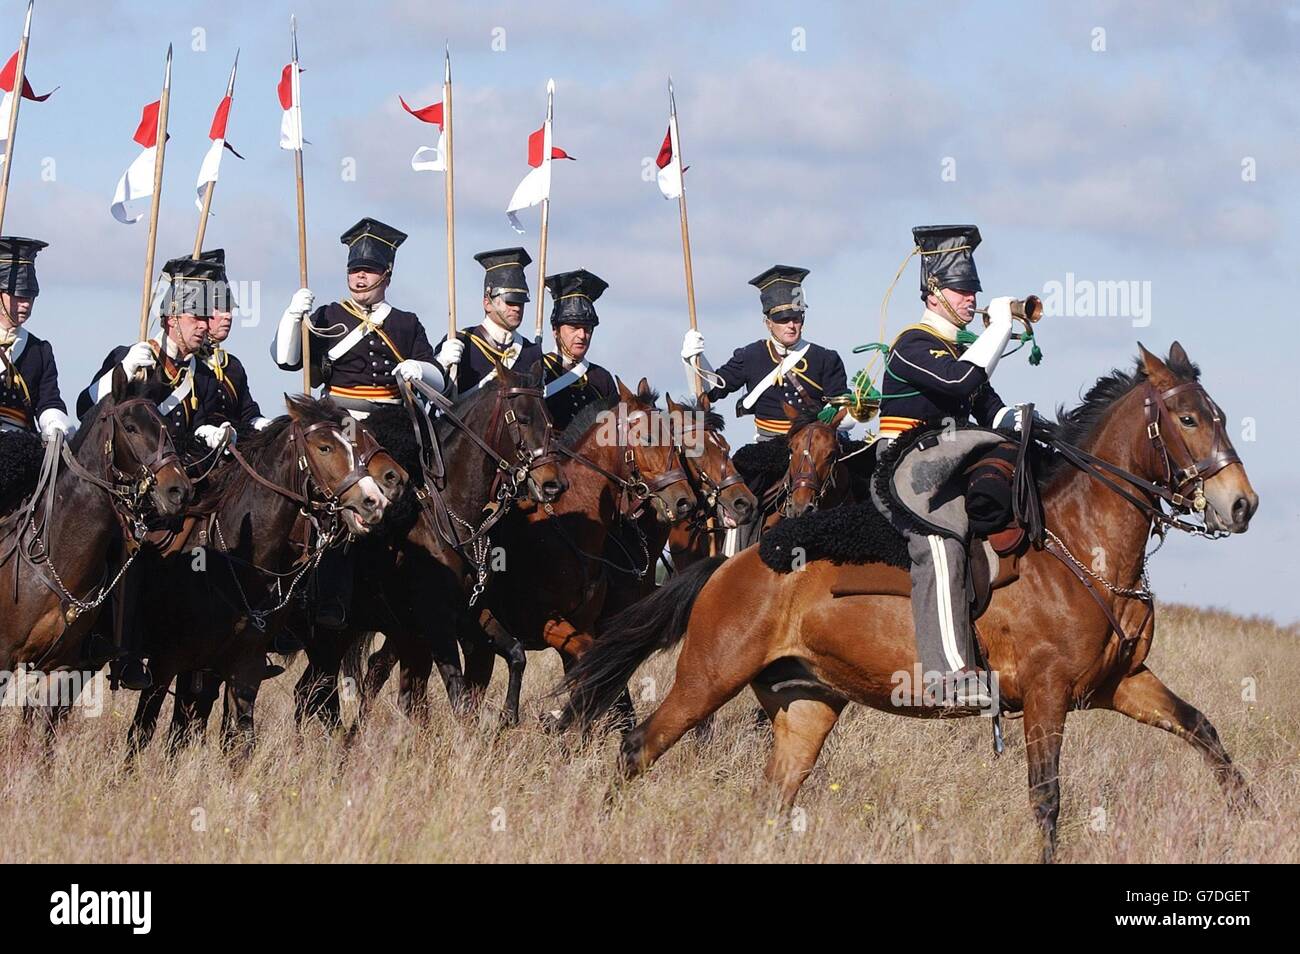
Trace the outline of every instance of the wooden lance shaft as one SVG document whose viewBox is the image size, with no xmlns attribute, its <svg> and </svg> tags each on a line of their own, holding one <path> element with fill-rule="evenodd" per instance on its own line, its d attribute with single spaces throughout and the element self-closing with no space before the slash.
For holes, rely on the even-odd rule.
<svg viewBox="0 0 1300 954">
<path fill-rule="evenodd" d="M 8 195 L 18 116 L 25 82 L 25 68 L 27 59 L 34 0 L 30 0 L 28 8 L 23 33 L 19 46 L 5 149 L 2 175 L 0 175 L 0 234 L 3 234 L 3 224 Z"/>
<path fill-rule="evenodd" d="M 211 207 L 215 186 L 215 180 L 207 183 L 205 190 L 192 256 L 193 259 L 198 259 L 201 254 Z M 226 97 L 232 97 L 238 63 L 238 49 L 230 76 L 226 92 Z"/>
<path fill-rule="evenodd" d="M 446 256 L 448 299 L 448 341 L 456 337 L 458 329 L 456 306 L 455 259 L 454 163 L 452 105 L 452 87 L 449 51 L 446 56 L 444 88 L 444 118 L 446 154 L 445 187 L 446 217 Z M 448 372 L 452 381 L 456 381 L 459 365 L 453 365 Z"/>
<path fill-rule="evenodd" d="M 172 58 L 172 46 L 168 46 L 164 83 L 160 99 L 156 136 L 157 136 L 149 230 L 141 307 L 139 341 L 146 341 L 149 337 L 149 311 L 153 295 L 153 274 L 167 134 Z"/>
</svg>

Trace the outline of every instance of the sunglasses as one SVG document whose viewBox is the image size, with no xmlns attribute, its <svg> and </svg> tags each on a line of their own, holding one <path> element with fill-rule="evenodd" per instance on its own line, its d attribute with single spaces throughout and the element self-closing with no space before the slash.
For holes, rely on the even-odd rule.
<svg viewBox="0 0 1300 954">
<path fill-rule="evenodd" d="M 799 312 L 791 312 L 787 314 L 777 317 L 770 317 L 766 320 L 776 324 L 804 323 L 805 317 L 803 313 Z"/>
</svg>

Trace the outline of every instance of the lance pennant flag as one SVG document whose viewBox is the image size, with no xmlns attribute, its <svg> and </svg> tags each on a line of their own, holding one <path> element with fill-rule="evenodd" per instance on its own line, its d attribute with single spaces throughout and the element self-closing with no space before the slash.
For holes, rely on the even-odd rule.
<svg viewBox="0 0 1300 954">
<path fill-rule="evenodd" d="M 153 176 L 157 142 L 159 100 L 144 106 L 141 119 L 133 138 L 143 149 L 119 180 L 115 193 L 111 210 L 115 219 L 124 224 L 135 224 L 144 214 L 143 202 L 153 195 Z"/>
<path fill-rule="evenodd" d="M 15 52 L 0 72 L 0 87 L 4 92 L 3 99 L 0 103 L 0 162 L 4 161 L 8 153 L 8 145 L 7 138 L 10 115 L 14 107 L 14 98 L 13 91 L 16 80 L 18 52 Z M 29 82 L 25 76 L 21 93 L 23 99 L 39 102 L 46 101 L 53 92 L 37 96 Z"/>
<path fill-rule="evenodd" d="M 278 98 L 283 111 L 281 123 L 280 145 L 282 149 L 301 150 L 304 143 L 301 126 L 300 79 L 301 69 L 294 63 L 289 63 L 283 68 L 281 78 L 277 86 Z"/>
<path fill-rule="evenodd" d="M 219 167 L 224 149 L 228 150 L 238 158 L 243 158 L 225 139 L 227 125 L 233 97 L 227 96 L 222 99 L 214 115 L 209 134 L 211 144 L 201 164 L 196 187 L 197 191 L 196 206 L 202 212 L 204 197 L 208 184 L 218 181 Z"/>
<path fill-rule="evenodd" d="M 437 146 L 420 146 L 411 159 L 411 166 L 414 171 L 446 172 L 445 137 L 443 106 L 441 102 L 418 109 L 412 109 L 399 94 L 399 102 L 408 113 L 423 122 L 436 125 L 440 132 Z"/>
<path fill-rule="evenodd" d="M 528 137 L 528 164 L 533 167 L 520 183 L 513 195 L 507 209 L 507 214 L 512 227 L 517 232 L 522 234 L 525 230 L 520 223 L 516 214 L 520 210 L 537 205 L 549 197 L 551 160 L 575 158 L 551 144 L 551 130 L 549 122 Z"/>
<path fill-rule="evenodd" d="M 657 158 L 657 180 L 661 193 L 668 199 L 680 198 L 683 191 L 683 183 L 682 178 L 684 171 L 680 161 L 680 154 L 676 144 L 675 125 L 670 119 L 669 127 Z"/>
</svg>

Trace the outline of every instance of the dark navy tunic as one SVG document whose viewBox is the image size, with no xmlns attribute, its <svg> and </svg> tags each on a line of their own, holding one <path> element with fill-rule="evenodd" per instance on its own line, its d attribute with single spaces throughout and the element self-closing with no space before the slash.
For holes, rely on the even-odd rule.
<svg viewBox="0 0 1300 954">
<path fill-rule="evenodd" d="M 249 388 L 246 370 L 238 358 L 224 349 L 215 348 L 209 360 L 195 364 L 199 376 L 212 378 L 215 383 L 218 405 L 209 423 L 217 424 L 229 421 L 238 431 L 252 430 L 255 419 L 263 417 L 259 404 L 253 399 Z"/>
<path fill-rule="evenodd" d="M 59 393 L 58 374 L 52 347 L 48 342 L 20 328 L 18 337 L 7 354 L 13 370 L 0 360 L 0 420 L 30 430 L 35 430 L 41 413 L 51 408 L 66 412 L 66 406 Z"/>
<path fill-rule="evenodd" d="M 904 330 L 892 345 L 881 384 L 880 433 L 881 437 L 893 437 L 924 421 L 941 421 L 946 418 L 967 422 L 973 417 L 980 426 L 992 427 L 999 412 L 1006 406 L 992 387 L 984 370 L 976 365 L 959 360 L 966 347 L 947 341 L 936 331 L 924 325 L 913 325 Z"/>
<path fill-rule="evenodd" d="M 328 337 L 314 333 L 311 340 L 312 384 L 323 384 L 327 394 L 357 401 L 393 402 L 400 396 L 393 371 L 397 364 L 406 359 L 433 363 L 434 355 L 425 330 L 416 314 L 391 307 L 383 321 L 361 337 L 347 352 L 332 359 L 328 357 L 330 350 L 362 323 L 362 319 L 337 301 L 316 309 L 310 318 L 313 328 L 328 331 Z M 290 371 L 302 370 L 300 357 L 296 363 L 277 363 L 280 368 Z"/>
<path fill-rule="evenodd" d="M 844 394 L 849 389 L 843 361 L 836 352 L 816 344 L 809 344 L 805 355 L 791 370 L 764 390 L 749 411 L 737 402 L 737 416 L 754 413 L 759 430 L 771 434 L 785 434 L 791 426 L 784 409 L 788 407 L 811 414 L 821 411 L 828 398 Z M 715 371 L 725 383 L 708 391 L 709 398 L 714 401 L 742 388 L 755 389 L 785 358 L 776 352 L 771 339 L 762 339 L 737 349 L 729 360 Z"/>
<path fill-rule="evenodd" d="M 613 377 L 606 369 L 589 361 L 586 373 L 547 398 L 546 403 L 556 432 L 564 430 L 583 407 L 594 401 L 612 396 L 618 391 Z M 540 363 L 542 367 L 544 388 L 567 373 L 561 357 L 556 352 L 543 355 Z"/>
<path fill-rule="evenodd" d="M 174 443 L 179 447 L 190 447 L 195 430 L 202 425 L 216 423 L 214 419 L 221 409 L 215 378 L 195 373 L 194 383 L 189 394 L 168 413 L 162 416 Z M 100 379 L 116 365 L 120 364 L 130 349 L 126 346 L 119 346 L 111 351 L 92 379 L 90 386 L 79 394 L 77 404 L 77 416 L 82 420 L 97 402 L 97 385 Z M 163 368 L 163 374 L 170 392 L 183 384 L 185 377 L 191 373 L 189 360 L 179 365 L 167 358 Z M 155 353 L 159 350 L 155 340 Z"/>
<path fill-rule="evenodd" d="M 464 353 L 458 366 L 456 385 L 458 393 L 465 394 L 478 386 L 494 369 L 492 355 L 501 360 L 504 352 L 495 346 L 481 324 L 458 332 L 457 336 L 465 345 Z M 541 347 L 516 333 L 515 342 L 521 349 L 518 357 L 510 367 L 521 374 L 531 370 L 544 355 Z M 438 345 L 446 341 L 446 335 Z"/>
</svg>

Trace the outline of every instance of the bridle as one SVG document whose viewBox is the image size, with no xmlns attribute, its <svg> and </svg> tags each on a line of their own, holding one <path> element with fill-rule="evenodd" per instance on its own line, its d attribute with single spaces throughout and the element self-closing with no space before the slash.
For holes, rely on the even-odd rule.
<svg viewBox="0 0 1300 954">
<path fill-rule="evenodd" d="M 681 429 L 676 443 L 679 456 L 684 461 L 689 461 L 691 456 L 685 453 L 685 446 L 688 438 L 693 438 L 697 431 L 703 431 L 705 438 L 714 438 L 715 444 L 722 453 L 723 462 L 720 468 L 720 479 L 715 481 L 702 464 L 694 467 L 687 464 L 686 470 L 692 479 L 692 488 L 705 502 L 707 510 L 713 511 L 719 516 L 729 514 L 738 525 L 742 520 L 724 501 L 722 495 L 730 487 L 744 483 L 744 478 L 735 468 L 725 447 L 718 443 L 714 432 L 705 425 L 689 424 Z"/>
<path fill-rule="evenodd" d="M 289 444 L 296 458 L 296 472 L 303 477 L 297 489 L 279 484 L 265 477 L 256 470 L 234 444 L 229 445 L 228 449 L 241 468 L 257 483 L 279 495 L 299 504 L 305 514 L 319 514 L 323 512 L 331 516 L 349 508 L 342 504 L 342 499 L 352 487 L 368 476 L 366 464 L 374 452 L 369 457 L 355 453 L 352 468 L 336 482 L 331 482 L 321 471 L 319 463 L 309 451 L 307 441 L 312 434 L 322 430 L 330 430 L 336 433 L 342 444 L 352 446 L 344 432 L 342 423 L 330 420 L 319 421 L 304 427 L 298 420 L 292 420 L 289 426 Z"/>
<path fill-rule="evenodd" d="M 618 424 L 618 446 L 623 448 L 622 462 L 628 476 L 620 476 L 573 449 L 559 445 L 562 454 L 600 474 L 620 488 L 619 515 L 633 522 L 641 515 L 645 503 L 654 498 L 658 498 L 670 520 L 675 520 L 673 510 L 662 496 L 663 491 L 677 483 L 691 484 L 679 445 L 675 441 L 671 446 L 668 465 L 663 471 L 652 477 L 647 477 L 637 454 L 638 443 L 631 442 L 626 420 L 621 414 Z M 654 408 L 641 408 L 636 412 L 648 414 L 655 413 Z"/>
<path fill-rule="evenodd" d="M 832 433 L 833 448 L 827 464 L 826 476 L 819 478 L 816 466 L 809 451 L 806 447 L 797 455 L 791 447 L 792 458 L 782 486 L 782 493 L 785 501 L 784 506 L 788 507 L 793 493 L 800 488 L 806 488 L 814 491 L 810 506 L 812 510 L 817 510 L 826 493 L 836 486 L 835 473 L 839 463 L 840 445 L 837 437 Z M 807 427 L 816 427 L 815 423 Z"/>
</svg>

